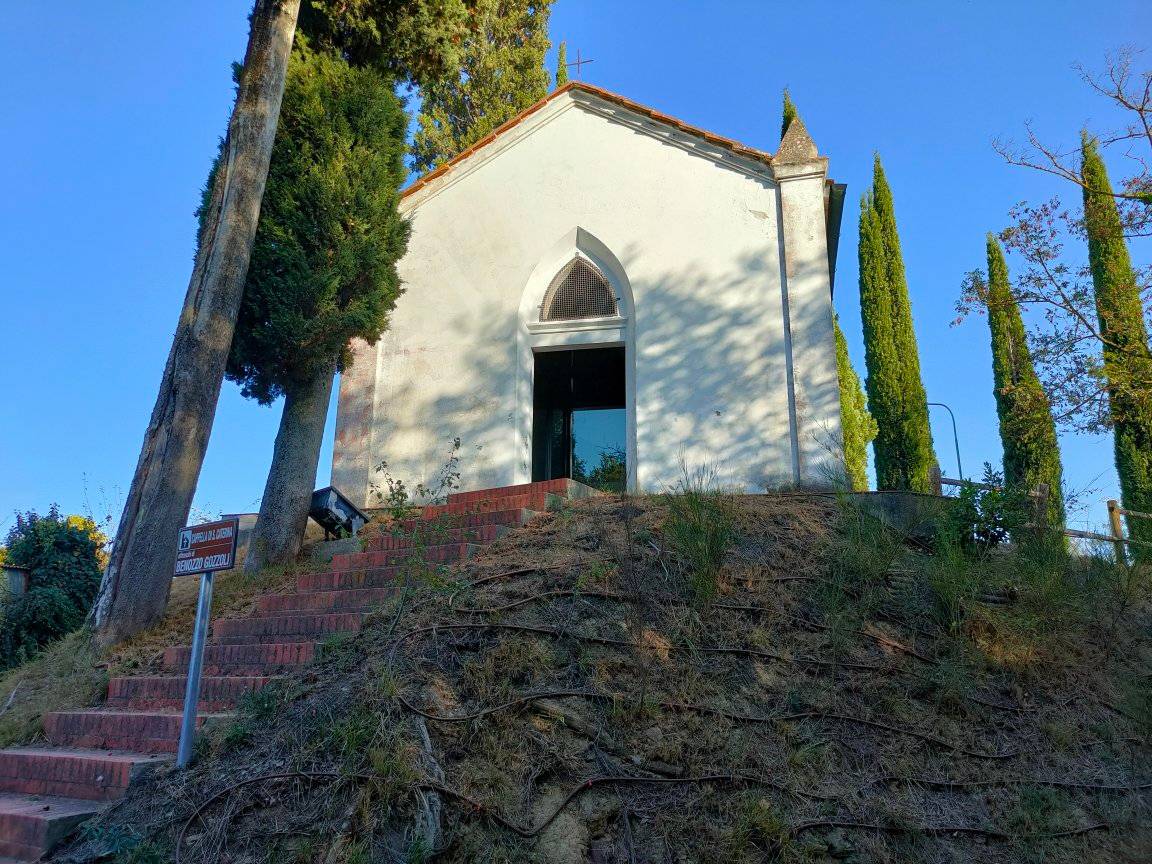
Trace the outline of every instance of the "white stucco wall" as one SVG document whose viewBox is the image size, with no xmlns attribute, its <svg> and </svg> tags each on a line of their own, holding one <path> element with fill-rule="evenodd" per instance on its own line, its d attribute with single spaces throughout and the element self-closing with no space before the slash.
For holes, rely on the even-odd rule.
<svg viewBox="0 0 1152 864">
<path fill-rule="evenodd" d="M 479 152 L 404 199 L 413 226 L 409 249 L 399 268 L 407 290 L 393 314 L 391 328 L 375 346 L 358 345 L 353 366 L 342 377 L 332 483 L 367 504 L 380 461 L 411 486 L 431 479 L 448 455 L 451 438 L 461 437 L 461 481 L 465 490 L 529 481 L 532 346 L 604 340 L 627 343 L 633 391 L 634 487 L 656 492 L 679 480 L 682 461 L 691 469 L 711 466 L 719 483 L 751 491 L 798 481 L 826 485 L 838 466 L 839 410 L 824 225 L 822 168 L 777 183 L 770 169 L 582 92 L 562 94 Z M 578 251 L 598 262 L 622 293 L 623 326 L 577 333 L 532 333 L 525 319 L 534 317 L 549 278 Z"/>
</svg>

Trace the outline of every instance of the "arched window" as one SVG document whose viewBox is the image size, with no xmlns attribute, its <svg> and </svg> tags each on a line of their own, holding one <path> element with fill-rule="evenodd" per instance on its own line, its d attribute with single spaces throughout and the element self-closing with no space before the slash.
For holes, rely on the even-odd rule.
<svg viewBox="0 0 1152 864">
<path fill-rule="evenodd" d="M 557 321 L 614 316 L 618 315 L 616 297 L 608 281 L 596 267 L 584 258 L 577 257 L 564 267 L 551 282 L 541 305 L 540 321 Z"/>
</svg>

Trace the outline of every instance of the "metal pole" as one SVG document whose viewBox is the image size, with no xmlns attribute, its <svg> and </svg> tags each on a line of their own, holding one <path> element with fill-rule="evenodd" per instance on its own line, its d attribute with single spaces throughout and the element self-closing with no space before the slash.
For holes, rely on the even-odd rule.
<svg viewBox="0 0 1152 864">
<path fill-rule="evenodd" d="M 956 420 L 951 408 L 943 403 L 928 402 L 927 404 L 931 406 L 944 407 L 948 412 L 951 418 L 954 436 L 954 442 L 958 471 L 959 475 L 957 479 L 961 480 L 965 479 L 961 463 L 960 451 L 958 437 Z"/>
<path fill-rule="evenodd" d="M 211 608 L 214 572 L 208 571 L 202 576 L 189 663 L 177 759 L 177 766 L 182 768 L 187 766 L 191 759 L 195 740 L 202 665 Z"/>
</svg>

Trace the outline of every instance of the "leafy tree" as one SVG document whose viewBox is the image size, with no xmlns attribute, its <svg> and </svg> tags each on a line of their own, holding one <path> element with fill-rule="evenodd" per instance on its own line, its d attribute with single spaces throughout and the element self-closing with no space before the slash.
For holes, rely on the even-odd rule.
<svg viewBox="0 0 1152 864">
<path fill-rule="evenodd" d="M 1152 353 L 1139 290 L 1125 240 L 1122 220 L 1096 140 L 1085 133 L 1082 144 L 1082 163 L 1084 222 L 1099 331 L 1114 439 L 1115 458 L 1124 508 L 1145 513 L 1152 513 Z M 1131 539 L 1152 544 L 1152 520 L 1128 517 L 1128 531 Z M 1144 546 L 1131 547 L 1137 560 L 1152 561 L 1152 553 Z"/>
<path fill-rule="evenodd" d="M 1000 236 L 1007 250 L 1020 255 L 1025 264 L 1011 284 L 1013 298 L 1024 310 L 1037 313 L 1027 318 L 1031 354 L 1059 427 L 1102 435 L 1113 429 L 1109 393 L 1116 384 L 1105 372 L 1103 356 L 1105 344 L 1098 322 L 1092 267 L 1074 254 L 1088 242 L 1083 208 L 1066 205 L 1058 195 L 1039 203 L 1022 202 L 1010 211 L 1012 223 Z M 1119 148 L 1136 171 L 1105 191 L 1084 175 L 1080 148 L 1045 143 L 1029 125 L 1024 147 L 1001 141 L 995 146 L 1006 161 L 1062 180 L 1074 186 L 1080 200 L 1084 189 L 1115 200 L 1124 236 L 1135 245 L 1152 237 L 1152 121 L 1152 70 L 1136 71 L 1134 51 L 1125 51 L 1109 59 L 1102 75 L 1080 69 L 1083 81 L 1102 98 L 1100 117 L 1118 116 L 1119 122 L 1098 131 L 1097 149 Z M 1145 323 L 1152 327 L 1152 265 L 1146 265 L 1134 274 Z M 1135 340 L 1121 345 L 1114 343 L 1108 347 L 1113 356 L 1131 355 L 1124 365 L 1130 372 L 1139 374 L 1147 348 Z M 961 318 L 981 303 L 967 286 L 957 306 Z M 1130 382 L 1130 390 L 1152 390 L 1152 376 Z"/>
<path fill-rule="evenodd" d="M 878 156 L 874 159 L 873 187 L 861 200 L 859 259 L 860 298 L 866 354 L 868 406 L 878 426 L 874 449 L 878 488 L 931 492 L 930 469 L 935 464 L 925 391 L 922 383 L 911 309 L 895 218 L 893 197 Z"/>
<path fill-rule="evenodd" d="M 395 265 L 407 247 L 408 227 L 397 211 L 399 189 L 406 177 L 403 161 L 407 120 L 391 77 L 374 68 L 352 66 L 332 51 L 314 50 L 299 36 L 290 63 L 278 131 L 243 301 L 229 360 L 227 377 L 241 384 L 243 394 L 266 405 L 284 395 L 285 403 L 259 517 L 245 566 L 249 571 L 294 559 L 303 537 L 335 372 L 345 367 L 352 338 L 377 340 L 401 291 Z"/>
<path fill-rule="evenodd" d="M 1012 295 L 1008 270 L 1000 244 L 993 233 L 987 236 L 987 283 L 978 271 L 969 276 L 975 283 L 971 290 L 981 297 L 988 314 L 993 364 L 994 388 L 1003 451 L 1004 479 L 1009 487 L 1027 491 L 1042 483 L 1049 487 L 1047 519 L 1052 526 L 1062 526 L 1064 521 L 1061 460 L 1055 425 L 1049 402 L 1033 365 L 1020 308 Z"/>
<path fill-rule="evenodd" d="M 463 58 L 459 75 L 446 77 L 421 89 L 421 112 L 412 150 L 414 169 L 422 172 L 434 169 L 457 155 L 547 94 L 549 81 L 543 60 L 548 49 L 547 26 L 552 0 L 475 0 L 473 29 L 462 47 Z"/>
<path fill-rule="evenodd" d="M 842 437 L 848 484 L 855 492 L 868 490 L 867 465 L 867 446 L 877 436 L 877 424 L 868 410 L 865 396 L 860 380 L 851 363 L 847 343 L 837 316 L 834 320 L 837 365 L 840 395 Z"/>
<path fill-rule="evenodd" d="M 563 87 L 569 81 L 566 47 L 566 42 L 559 42 L 555 80 L 555 88 Z"/>
<path fill-rule="evenodd" d="M 194 268 L 158 395 L 92 617 L 100 644 L 114 644 L 159 621 L 166 608 L 176 551 L 173 539 L 187 519 L 208 441 L 239 310 L 275 135 L 289 56 L 302 0 L 256 0 L 250 19 L 250 36 L 234 108 L 219 164 L 210 181 L 210 198 L 200 233 Z M 468 0 L 309 0 L 304 13 L 320 45 L 337 47 L 348 59 L 404 70 L 402 77 L 419 83 L 454 66 L 469 23 Z"/>
<path fill-rule="evenodd" d="M 574 457 L 573 479 L 592 487 L 606 492 L 621 493 L 627 488 L 627 478 L 626 455 L 623 449 L 612 447 L 601 450 L 597 465 L 589 471 L 580 457 Z"/>
<path fill-rule="evenodd" d="M 91 519 L 78 516 L 63 517 L 54 505 L 44 517 L 33 511 L 16 515 L 16 523 L 7 535 L 8 564 L 29 569 L 29 581 L 25 593 L 5 601 L 0 619 L 0 666 L 6 668 L 24 662 L 49 643 L 79 628 L 83 623 L 96 596 L 105 562 L 104 548 L 108 541 Z"/>
</svg>

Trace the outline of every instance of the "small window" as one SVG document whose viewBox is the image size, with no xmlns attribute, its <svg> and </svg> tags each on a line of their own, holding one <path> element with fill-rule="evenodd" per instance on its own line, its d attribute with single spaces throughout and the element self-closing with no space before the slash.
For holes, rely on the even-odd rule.
<svg viewBox="0 0 1152 864">
<path fill-rule="evenodd" d="M 563 268 L 553 280 L 546 293 L 541 308 L 540 321 L 557 321 L 614 316 L 618 314 L 616 298 L 609 283 L 598 269 L 584 258 L 576 258 Z"/>
</svg>

